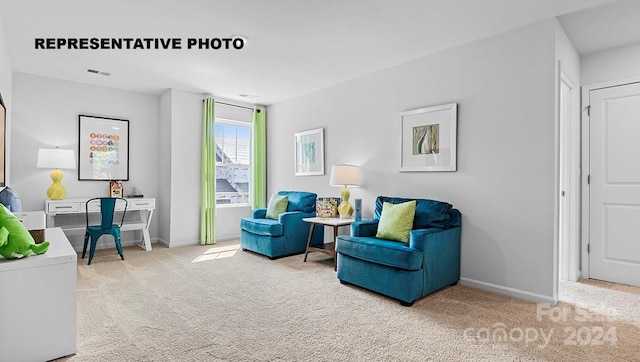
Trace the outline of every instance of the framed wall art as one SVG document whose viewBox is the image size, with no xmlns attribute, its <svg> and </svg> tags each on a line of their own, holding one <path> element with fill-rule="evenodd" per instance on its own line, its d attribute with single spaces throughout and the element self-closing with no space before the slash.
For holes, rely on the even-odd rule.
<svg viewBox="0 0 640 362">
<path fill-rule="evenodd" d="M 438 171 L 456 171 L 457 167 L 456 159 L 457 127 L 457 103 L 436 106 L 412 110 L 401 113 L 401 172 Z"/>
<path fill-rule="evenodd" d="M 95 180 L 110 181 L 114 180 L 125 181 L 129 179 L 129 120 L 83 115 L 79 115 L 79 139 L 78 180 Z"/>
<path fill-rule="evenodd" d="M 0 97 L 0 142 L 2 143 L 0 146 L 0 161 L 2 164 L 0 167 L 0 187 L 6 186 L 6 109 L 1 94 Z"/>
<path fill-rule="evenodd" d="M 324 128 L 319 128 L 307 131 L 294 133 L 295 145 L 295 176 L 301 176 L 324 175 Z"/>
</svg>

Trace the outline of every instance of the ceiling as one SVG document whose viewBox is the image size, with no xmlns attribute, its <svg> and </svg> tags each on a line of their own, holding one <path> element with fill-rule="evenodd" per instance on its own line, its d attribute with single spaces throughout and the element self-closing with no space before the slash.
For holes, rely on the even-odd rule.
<svg viewBox="0 0 640 362">
<path fill-rule="evenodd" d="M 217 97 L 249 103 L 268 105 L 450 48 L 557 16 L 581 54 L 640 41 L 640 2 L 636 0 L 326 0 L 118 0 L 105 1 L 85 0 L 0 0 L 0 14 L 9 49 L 13 70 L 71 81 L 152 94 L 160 94 L 170 88 L 212 94 Z M 182 49 L 108 50 L 35 49 L 35 38 L 181 38 Z M 227 38 L 238 34 L 249 39 L 242 49 L 187 49 L 187 39 Z M 86 72 L 89 68 L 111 73 L 105 76 Z"/>
</svg>

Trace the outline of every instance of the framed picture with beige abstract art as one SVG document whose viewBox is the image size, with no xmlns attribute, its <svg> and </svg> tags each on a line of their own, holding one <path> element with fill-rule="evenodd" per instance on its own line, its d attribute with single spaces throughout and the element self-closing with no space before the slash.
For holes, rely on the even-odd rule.
<svg viewBox="0 0 640 362">
<path fill-rule="evenodd" d="M 456 157 L 457 125 L 457 103 L 441 105 L 401 112 L 401 172 L 438 171 L 457 171 Z"/>
</svg>

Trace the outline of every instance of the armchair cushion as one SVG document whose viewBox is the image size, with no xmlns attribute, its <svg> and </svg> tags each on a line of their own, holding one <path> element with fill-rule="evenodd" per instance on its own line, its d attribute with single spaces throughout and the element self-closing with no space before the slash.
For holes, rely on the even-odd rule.
<svg viewBox="0 0 640 362">
<path fill-rule="evenodd" d="M 8 210 L 14 213 L 21 211 L 21 202 L 17 192 L 8 186 L 6 186 L 0 193 L 0 203 L 6 206 Z"/>
<path fill-rule="evenodd" d="M 287 211 L 288 201 L 288 196 L 282 195 L 273 194 L 270 198 L 267 209 L 265 217 L 271 219 L 278 220 L 280 214 Z"/>
<path fill-rule="evenodd" d="M 408 201 L 415 200 L 416 204 L 413 229 L 426 229 L 432 227 L 436 227 L 447 228 L 460 225 L 460 220 L 453 220 L 450 212 L 453 208 L 451 204 L 440 201 L 425 199 L 410 199 L 393 197 L 379 196 L 376 200 L 376 206 L 374 214 L 374 219 L 380 219 L 384 202 L 395 204 L 403 203 Z"/>
<path fill-rule="evenodd" d="M 302 191 L 279 191 L 278 195 L 288 196 L 288 200 L 287 211 L 300 211 L 306 213 L 315 213 L 315 207 L 317 196 L 315 193 L 306 192 Z"/>
<path fill-rule="evenodd" d="M 242 218 L 241 221 L 241 229 L 242 229 L 257 235 L 265 235 L 277 237 L 283 235 L 283 224 L 277 220 L 266 218 Z"/>
<path fill-rule="evenodd" d="M 342 235 L 337 239 L 338 246 L 337 247 L 340 253 L 346 255 L 362 260 L 391 267 L 407 270 L 420 270 L 422 266 L 423 255 L 422 251 L 414 248 L 410 248 L 407 243 L 403 243 L 371 237 L 357 237 Z"/>
<path fill-rule="evenodd" d="M 373 220 L 367 220 L 355 222 L 351 224 L 351 236 L 362 237 L 373 237 L 376 235 L 377 229 L 379 222 L 375 219 Z"/>
<path fill-rule="evenodd" d="M 409 234 L 412 229 L 414 220 L 416 201 L 412 200 L 404 203 L 394 204 L 384 202 L 382 211 L 376 235 L 377 238 L 406 242 L 409 242 Z"/>
</svg>

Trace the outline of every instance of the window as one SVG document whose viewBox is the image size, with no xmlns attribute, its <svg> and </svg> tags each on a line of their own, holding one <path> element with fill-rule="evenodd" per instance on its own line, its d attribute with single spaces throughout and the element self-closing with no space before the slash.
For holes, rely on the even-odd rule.
<svg viewBox="0 0 640 362">
<path fill-rule="evenodd" d="M 216 152 L 216 205 L 235 204 L 248 204 L 250 200 L 251 143 L 252 126 L 246 123 L 220 119 L 216 119 L 215 128 Z"/>
</svg>

